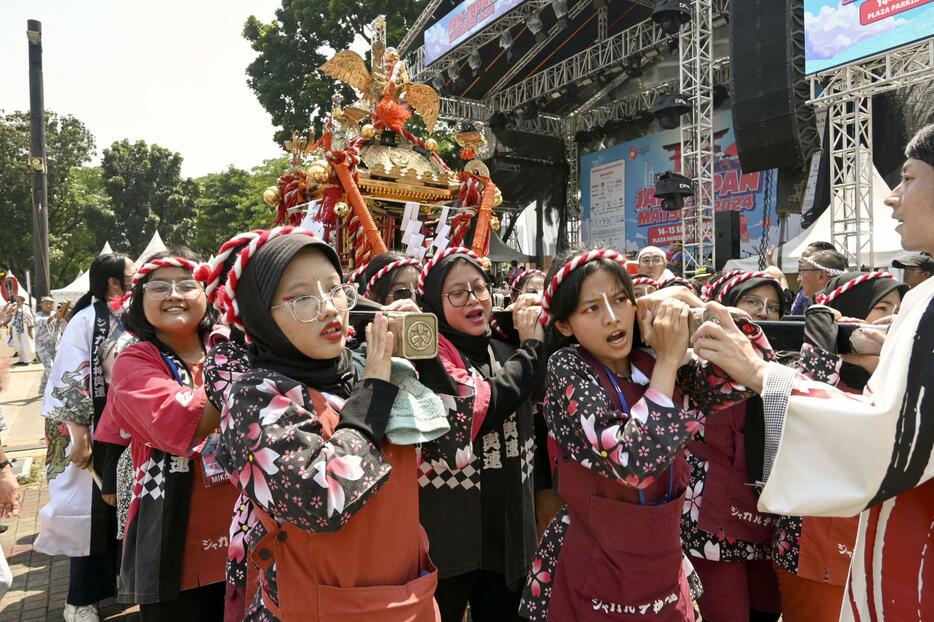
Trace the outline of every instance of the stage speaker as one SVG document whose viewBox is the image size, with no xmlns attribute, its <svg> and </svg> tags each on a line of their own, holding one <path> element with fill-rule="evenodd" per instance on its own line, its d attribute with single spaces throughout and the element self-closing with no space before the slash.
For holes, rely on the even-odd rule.
<svg viewBox="0 0 934 622">
<path fill-rule="evenodd" d="M 730 44 L 733 123 L 740 162 L 744 171 L 749 172 L 804 165 L 820 146 L 813 110 L 805 104 L 809 97 L 809 86 L 805 76 L 803 0 L 742 0 L 730 2 Z"/>
<path fill-rule="evenodd" d="M 721 271 L 728 260 L 740 258 L 740 216 L 739 211 L 720 211 L 715 213 L 715 249 L 716 271 Z"/>
</svg>

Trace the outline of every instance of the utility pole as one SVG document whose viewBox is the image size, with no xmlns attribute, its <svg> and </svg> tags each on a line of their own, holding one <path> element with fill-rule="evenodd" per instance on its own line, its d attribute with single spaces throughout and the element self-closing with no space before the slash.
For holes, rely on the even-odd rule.
<svg viewBox="0 0 934 622">
<path fill-rule="evenodd" d="M 35 291 L 31 293 L 37 300 L 50 293 L 48 229 L 47 175 L 42 61 L 41 23 L 37 20 L 27 20 L 27 31 L 29 63 L 31 137 L 29 164 L 32 181 L 34 258 L 35 280 Z"/>
</svg>

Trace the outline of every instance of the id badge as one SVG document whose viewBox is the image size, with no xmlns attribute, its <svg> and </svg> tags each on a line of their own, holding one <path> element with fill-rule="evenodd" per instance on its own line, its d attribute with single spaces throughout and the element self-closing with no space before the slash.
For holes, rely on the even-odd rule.
<svg viewBox="0 0 934 622">
<path fill-rule="evenodd" d="M 224 483 L 228 481 L 227 475 L 221 466 L 217 459 L 217 453 L 220 443 L 220 432 L 214 432 L 205 438 L 201 446 L 200 452 L 200 458 L 202 462 L 203 478 L 205 487 L 213 487 Z"/>
</svg>

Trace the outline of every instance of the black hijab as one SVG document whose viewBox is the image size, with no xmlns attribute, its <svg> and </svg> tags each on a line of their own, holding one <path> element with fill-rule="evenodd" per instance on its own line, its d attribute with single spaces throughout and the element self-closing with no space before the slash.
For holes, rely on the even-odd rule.
<svg viewBox="0 0 934 622">
<path fill-rule="evenodd" d="M 865 319 L 876 305 L 886 296 L 895 291 L 899 291 L 902 298 L 909 289 L 907 285 L 890 278 L 874 278 L 863 282 L 836 297 L 827 305 L 837 310 L 846 317 Z M 846 283 L 863 275 L 863 272 L 848 272 L 830 279 L 825 288 L 824 293 L 828 294 Z"/>
<path fill-rule="evenodd" d="M 778 281 L 772 278 L 760 277 L 753 277 L 736 285 L 725 294 L 723 301 L 724 306 L 736 307 L 741 297 L 745 294 L 754 289 L 764 285 L 772 286 L 775 290 L 778 296 L 778 301 L 781 308 L 780 312 L 780 318 L 784 313 L 784 291 Z"/>
<path fill-rule="evenodd" d="M 899 291 L 902 297 L 909 290 L 908 286 L 893 279 L 887 278 L 875 278 L 863 282 L 844 292 L 828 303 L 828 306 L 837 310 L 846 317 L 865 319 L 879 301 L 893 291 Z M 862 390 L 872 375 L 861 366 L 844 361 L 840 370 L 840 379 L 849 387 L 856 390 Z M 833 278 L 827 283 L 824 293 L 828 294 L 837 288 L 852 280 L 861 276 L 863 272 L 848 272 Z"/>
<path fill-rule="evenodd" d="M 284 334 L 273 319 L 269 308 L 273 303 L 273 295 L 286 268 L 299 252 L 307 248 L 317 249 L 331 262 L 340 277 L 341 271 L 339 259 L 334 249 L 323 241 L 301 234 L 293 233 L 274 238 L 259 248 L 247 264 L 239 281 L 237 297 L 241 320 L 253 343 L 249 351 L 252 365 L 276 371 L 313 389 L 335 394 L 347 398 L 355 377 L 350 351 L 345 348 L 341 355 L 335 359 L 321 360 L 308 357 L 295 347 Z"/>
<path fill-rule="evenodd" d="M 431 269 L 425 281 L 425 293 L 422 299 L 422 305 L 424 309 L 437 315 L 438 319 L 439 332 L 453 343 L 460 353 L 467 358 L 475 367 L 482 368 L 489 366 L 489 347 L 491 332 L 488 326 L 486 335 L 478 336 L 469 335 L 450 327 L 444 315 L 442 297 L 442 289 L 447 275 L 456 262 L 461 261 L 468 263 L 486 280 L 488 285 L 492 285 L 490 278 L 479 262 L 464 254 L 454 254 L 443 258 Z"/>
</svg>

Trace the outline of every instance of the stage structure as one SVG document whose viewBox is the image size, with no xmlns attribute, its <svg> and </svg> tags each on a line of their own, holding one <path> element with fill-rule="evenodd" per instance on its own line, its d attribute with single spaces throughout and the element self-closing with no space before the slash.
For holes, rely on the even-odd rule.
<svg viewBox="0 0 934 622">
<path fill-rule="evenodd" d="M 414 80 L 430 81 L 438 88 L 449 79 L 456 87 L 459 68 L 475 67 L 480 49 L 496 40 L 505 51 L 516 27 L 528 28 L 537 39 L 488 85 L 480 97 L 448 96 L 450 92 L 467 92 L 472 87 L 446 89 L 440 101 L 440 119 L 487 122 L 496 114 L 505 115 L 507 129 L 563 139 L 568 165 L 566 244 L 580 241 L 579 133 L 648 113 L 663 95 L 679 92 L 689 100 L 692 112 L 682 118 L 682 169 L 694 182 L 694 201 L 688 200 L 682 216 L 686 274 L 690 275 L 699 265 L 714 265 L 713 89 L 729 83 L 730 59 L 713 57 L 712 32 L 729 21 L 729 0 L 683 0 L 692 17 L 674 33 L 664 31 L 644 10 L 662 5 L 652 0 L 527 0 L 502 17 L 479 30 L 448 53 L 426 67 L 423 47 L 412 49 L 425 28 L 450 1 L 431 0 L 402 45 Z M 871 96 L 934 78 L 934 38 L 928 38 L 809 76 L 811 87 L 810 105 L 827 109 L 830 128 L 833 240 L 853 266 L 872 265 L 871 156 Z M 535 61 L 566 31 L 566 20 L 573 20 L 589 8 L 595 10 L 596 42 L 552 63 Z M 677 40 L 679 79 L 644 85 L 636 92 L 607 101 L 616 89 L 672 47 Z M 607 3 L 642 11 L 645 18 L 611 35 L 607 25 Z M 542 105 L 583 86 L 596 83 L 600 88 L 556 114 L 542 110 Z M 557 15 L 561 4 L 566 15 L 545 29 L 538 17 L 551 6 Z M 522 80 L 514 80 L 524 68 L 535 65 L 533 71 Z"/>
<path fill-rule="evenodd" d="M 712 30 L 726 23 L 730 0 L 692 0 L 692 19 L 673 35 L 648 18 L 609 36 L 607 29 L 606 3 L 596 3 L 598 40 L 594 44 L 509 86 L 519 71 L 561 33 L 560 23 L 552 26 L 496 80 L 483 100 L 442 96 L 440 118 L 452 121 L 488 121 L 497 113 L 508 113 L 508 129 L 559 138 L 565 143 L 568 172 L 566 243 L 577 243 L 580 237 L 579 147 L 576 138 L 579 133 L 650 110 L 660 96 L 679 91 L 691 99 L 693 107 L 682 128 L 683 166 L 695 184 L 695 200 L 688 202 L 683 215 L 686 256 L 685 270 L 690 276 L 699 265 L 714 265 L 712 115 L 714 85 L 729 83 L 728 59 L 713 59 Z M 552 1 L 529 0 L 464 42 L 453 51 L 426 67 L 423 46 L 413 51 L 408 58 L 412 80 L 440 82 L 439 77 L 455 76 L 452 70 L 489 42 L 497 39 L 551 5 Z M 606 75 L 618 68 L 648 65 L 671 46 L 676 37 L 679 54 L 680 79 L 652 84 L 631 95 L 608 103 L 605 99 L 634 73 L 631 69 Z M 562 91 L 600 79 L 601 88 L 563 115 L 535 113 L 535 103 Z M 405 53 L 441 3 L 432 0 L 401 47 Z M 591 3 L 577 2 L 567 10 L 572 20 Z M 654 8 L 655 0 L 640 0 L 631 4 Z"/>
<path fill-rule="evenodd" d="M 811 76 L 811 105 L 827 109 L 830 128 L 831 198 L 831 230 L 833 243 L 846 256 L 850 267 L 874 266 L 872 190 L 873 169 L 872 160 L 872 97 L 881 93 L 934 79 L 934 36 L 927 39 Z"/>
</svg>

